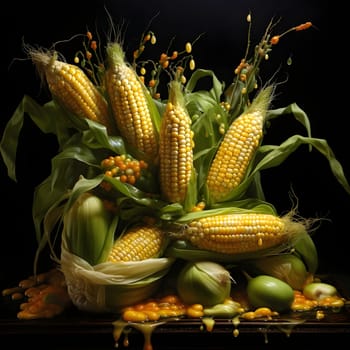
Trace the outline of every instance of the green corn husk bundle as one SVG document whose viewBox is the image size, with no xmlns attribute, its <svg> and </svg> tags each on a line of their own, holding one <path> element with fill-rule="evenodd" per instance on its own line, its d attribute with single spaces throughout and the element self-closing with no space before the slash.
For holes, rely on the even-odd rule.
<svg viewBox="0 0 350 350">
<path fill-rule="evenodd" d="M 94 266 L 90 265 L 87 261 L 71 253 L 67 248 L 67 243 L 65 237 L 62 237 L 61 258 L 61 269 L 65 276 L 67 286 L 69 295 L 73 303 L 79 310 L 98 313 L 103 312 L 120 312 L 122 308 L 139 302 L 150 297 L 156 292 L 159 287 L 163 277 L 167 274 L 174 260 L 171 258 L 162 258 L 148 259 L 141 261 L 120 262 L 116 263 L 110 262 L 101 263 Z"/>
<path fill-rule="evenodd" d="M 67 246 L 68 250 L 93 265 L 104 262 L 113 245 L 114 239 L 115 223 L 113 223 L 113 215 L 104 206 L 103 201 L 98 197 L 88 192 L 83 192 L 76 200 L 70 208 L 63 214 L 63 234 L 66 238 Z"/>
<path fill-rule="evenodd" d="M 118 215 L 114 215 L 104 207 L 103 200 L 89 191 L 81 193 L 76 189 L 71 196 L 62 215 L 63 219 L 63 226 L 61 247 L 60 266 L 66 280 L 69 295 L 73 303 L 78 309 L 91 312 L 118 312 L 124 307 L 141 301 L 153 295 L 160 285 L 162 277 L 166 275 L 174 259 L 170 258 L 151 258 L 140 261 L 108 261 L 108 257 L 113 249 L 116 229 L 119 218 Z"/>
</svg>

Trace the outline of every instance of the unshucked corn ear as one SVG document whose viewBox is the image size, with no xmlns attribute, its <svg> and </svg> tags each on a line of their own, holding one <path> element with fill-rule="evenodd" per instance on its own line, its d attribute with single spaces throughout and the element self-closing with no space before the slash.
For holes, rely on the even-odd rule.
<svg viewBox="0 0 350 350">
<path fill-rule="evenodd" d="M 107 262 L 93 266 L 89 265 L 82 259 L 75 255 L 70 253 L 63 244 L 61 258 L 61 269 L 65 276 L 69 295 L 74 305 L 80 310 L 92 312 L 120 312 L 124 307 L 138 303 L 154 295 L 161 285 L 163 279 L 167 274 L 175 259 L 169 258 L 160 258 L 137 261 L 121 262 L 117 263 Z"/>
<path fill-rule="evenodd" d="M 298 290 L 302 290 L 304 286 L 310 278 L 310 275 L 307 270 L 305 265 L 302 260 L 295 255 L 291 253 L 284 253 L 284 254 L 269 256 L 257 259 L 248 260 L 247 265 L 246 263 L 245 268 L 251 276 L 262 274 L 269 275 L 279 279 L 289 284 L 293 289 Z"/>
<path fill-rule="evenodd" d="M 105 261 L 113 245 L 114 240 L 113 217 L 111 213 L 105 207 L 102 199 L 88 192 L 81 194 L 69 209 L 63 214 L 63 232 L 68 250 L 72 253 L 87 261 L 89 264 L 94 265 Z"/>
<path fill-rule="evenodd" d="M 68 111 L 79 117 L 86 118 L 99 123 L 105 126 L 109 135 L 115 134 L 115 125 L 113 120 L 109 114 L 107 101 L 97 87 L 92 82 L 81 68 L 75 65 L 64 62 L 57 59 L 57 53 L 52 53 L 32 49 L 27 52 L 36 66 L 39 72 L 45 79 L 52 96 Z"/>
<path fill-rule="evenodd" d="M 272 96 L 273 86 L 269 86 L 263 89 L 253 101 L 250 107 L 234 120 L 227 131 L 219 147 L 210 167 L 207 178 L 207 186 L 212 200 L 216 202 L 224 200 L 226 196 L 242 182 L 251 161 L 263 137 L 263 133 L 264 119 Z"/>
<path fill-rule="evenodd" d="M 147 259 L 159 257 L 163 251 L 166 241 L 165 233 L 158 227 L 153 225 L 137 225 L 132 227 L 116 240 L 108 257 L 107 261 L 113 262 L 128 261 L 139 261 Z"/>
<path fill-rule="evenodd" d="M 133 68 L 126 63 L 124 51 L 119 43 L 114 42 L 107 45 L 107 51 L 108 67 L 105 75 L 107 92 L 109 97 L 111 108 L 119 131 L 129 144 L 138 150 L 143 152 L 152 159 L 156 158 L 158 151 L 158 135 L 153 121 L 149 104 L 149 100 L 146 95 L 147 91 Z"/>
<path fill-rule="evenodd" d="M 203 217 L 192 221 L 185 226 L 184 231 L 184 235 L 193 245 L 202 249 L 228 254 L 237 254 L 253 252 L 279 246 L 289 243 L 302 233 L 305 232 L 305 226 L 300 222 L 293 221 L 290 215 L 280 217 L 272 214 L 250 213 L 226 214 Z"/>
<path fill-rule="evenodd" d="M 181 83 L 175 80 L 170 82 L 169 99 L 167 103 L 166 108 L 161 121 L 159 162 L 160 162 L 160 184 L 163 197 L 170 202 L 174 203 L 177 202 L 182 203 L 185 199 L 188 187 L 191 177 L 193 169 L 193 132 L 191 129 L 191 120 L 185 106 L 181 88 Z"/>
</svg>

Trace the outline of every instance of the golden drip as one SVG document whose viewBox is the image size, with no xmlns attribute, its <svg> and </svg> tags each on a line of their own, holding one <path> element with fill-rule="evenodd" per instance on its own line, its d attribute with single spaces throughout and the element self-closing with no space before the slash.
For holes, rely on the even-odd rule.
<svg viewBox="0 0 350 350">
<path fill-rule="evenodd" d="M 151 339 L 153 331 L 159 326 L 165 323 L 167 321 L 153 322 L 146 322 L 142 323 L 134 322 L 127 322 L 122 320 L 118 320 L 112 323 L 114 327 L 113 332 L 113 336 L 115 343 L 115 348 L 119 348 L 119 342 L 122 335 L 124 335 L 123 346 L 126 347 L 129 345 L 129 336 L 130 330 L 126 330 L 126 327 L 134 328 L 142 333 L 144 337 L 144 341 L 143 350 L 153 350 L 152 342 Z"/>
<path fill-rule="evenodd" d="M 202 320 L 202 322 L 206 328 L 206 331 L 211 332 L 212 332 L 215 324 L 215 322 L 214 318 L 210 317 L 203 317 Z"/>
</svg>

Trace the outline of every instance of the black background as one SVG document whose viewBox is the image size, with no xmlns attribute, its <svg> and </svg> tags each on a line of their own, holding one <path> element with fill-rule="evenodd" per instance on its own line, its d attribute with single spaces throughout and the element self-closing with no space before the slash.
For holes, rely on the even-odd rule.
<svg viewBox="0 0 350 350">
<path fill-rule="evenodd" d="M 0 134 L 25 93 L 42 103 L 50 100 L 46 90 L 41 88 L 40 81 L 31 62 L 26 60 L 22 48 L 22 42 L 47 48 L 55 42 L 66 40 L 78 33 L 85 33 L 87 29 L 100 32 L 102 39 L 108 35 L 107 11 L 116 23 L 124 23 L 125 47 L 129 56 L 137 46 L 142 33 L 153 19 L 150 29 L 155 32 L 158 40 L 155 51 L 157 55 L 166 49 L 171 39 L 175 37 L 174 45 L 178 50 L 187 41 L 192 41 L 200 34 L 204 34 L 194 47 L 193 53 L 198 67 L 214 70 L 219 79 L 229 83 L 235 68 L 244 54 L 247 35 L 246 15 L 251 11 L 253 25 L 252 40 L 257 43 L 271 18 L 281 19 L 275 32 L 280 33 L 291 27 L 311 20 L 315 26 L 304 32 L 290 33 L 274 48 L 269 61 L 262 64 L 263 75 L 269 78 L 279 68 L 278 81 L 287 80 L 279 89 L 273 107 L 282 107 L 294 101 L 306 112 L 311 121 L 313 136 L 326 139 L 344 168 L 345 173 L 350 180 L 350 166 L 348 152 L 348 132 L 344 125 L 344 115 L 333 112 L 336 88 L 331 83 L 334 70 L 331 65 L 328 1 L 305 0 L 273 1 L 195 1 L 191 0 L 167 1 L 72 1 L 62 0 L 58 2 L 31 1 L 20 3 L 10 2 L 2 13 L 2 32 L 3 44 L 1 56 L 2 77 L 8 77 L 3 83 L 3 98 L 0 122 Z M 299 214 L 304 217 L 326 217 L 314 237 L 320 256 L 320 272 L 339 271 L 348 273 L 348 225 L 350 198 L 332 175 L 326 159 L 315 150 L 309 154 L 306 146 L 299 149 L 277 168 L 263 172 L 263 182 L 268 200 L 274 204 L 282 214 L 292 207 L 288 194 L 292 186 L 299 201 Z M 1 160 L 0 170 L 2 206 L 1 213 L 1 284 L 15 283 L 32 272 L 32 262 L 36 246 L 31 213 L 33 189 L 50 174 L 50 160 L 58 152 L 54 136 L 42 134 L 28 117 L 22 133 L 18 153 L 17 169 L 18 181 L 14 182 L 7 177 L 7 171 Z M 305 133 L 296 123 L 287 119 L 274 121 L 266 137 L 266 143 L 280 142 L 295 132 Z M 81 41 L 75 40 L 57 45 L 68 61 L 72 61 Z M 286 65 L 288 57 L 292 57 L 292 65 Z"/>
</svg>

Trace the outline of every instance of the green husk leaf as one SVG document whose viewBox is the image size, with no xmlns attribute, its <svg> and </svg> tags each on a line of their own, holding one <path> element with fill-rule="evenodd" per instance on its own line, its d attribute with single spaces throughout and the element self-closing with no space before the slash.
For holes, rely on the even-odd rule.
<svg viewBox="0 0 350 350">
<path fill-rule="evenodd" d="M 312 238 L 308 232 L 305 232 L 300 235 L 294 246 L 294 250 L 293 254 L 294 254 L 303 261 L 306 266 L 308 271 L 312 274 L 316 273 L 318 266 L 318 252 L 315 244 Z"/>
<path fill-rule="evenodd" d="M 201 261 L 205 260 L 217 262 L 221 263 L 238 264 L 251 259 L 261 258 L 269 256 L 273 256 L 277 254 L 281 253 L 288 248 L 287 246 L 270 248 L 253 252 L 245 253 L 230 254 L 220 253 L 208 250 L 200 249 L 192 245 L 189 241 L 178 239 L 169 244 L 167 248 L 164 253 L 164 257 L 165 256 L 171 257 L 188 261 Z"/>
<path fill-rule="evenodd" d="M 59 136 L 57 124 L 55 120 L 56 114 L 55 112 L 56 106 L 53 101 L 50 102 L 42 106 L 30 97 L 25 95 L 8 122 L 5 128 L 0 145 L 0 151 L 8 171 L 8 176 L 15 181 L 17 181 L 16 172 L 16 159 L 19 136 L 23 126 L 25 115 L 29 115 L 34 123 L 38 126 L 41 131 L 45 133 L 55 133 Z"/>
<path fill-rule="evenodd" d="M 212 78 L 212 88 L 208 91 L 204 91 L 210 96 L 213 101 L 216 101 L 216 103 L 220 103 L 222 94 L 223 92 L 223 85 L 217 78 L 215 74 L 212 70 L 197 69 L 193 73 L 187 83 L 185 89 L 185 93 L 192 93 L 191 96 L 193 96 L 193 92 L 195 89 L 199 80 L 205 77 L 209 77 Z"/>
<path fill-rule="evenodd" d="M 299 147 L 304 144 L 310 145 L 322 154 L 328 161 L 331 170 L 336 179 L 345 190 L 346 192 L 350 194 L 350 186 L 345 176 L 341 163 L 337 160 L 333 151 L 325 139 L 314 138 L 298 135 L 294 135 L 278 146 L 262 146 L 259 150 L 260 153 L 265 155 L 263 157 L 256 166 L 253 172 L 278 166 L 292 153 Z"/>
<path fill-rule="evenodd" d="M 73 253 L 81 257 L 93 265 L 104 262 L 113 246 L 114 240 L 114 235 L 118 222 L 118 216 L 106 209 L 101 198 L 88 191 L 81 194 L 70 207 L 69 210 L 65 210 L 63 217 L 63 230 L 62 234 L 65 235 L 68 248 Z"/>
<path fill-rule="evenodd" d="M 272 204 L 262 201 L 250 198 L 239 201 L 221 203 L 212 209 L 209 209 L 187 213 L 176 220 L 176 223 L 185 223 L 204 217 L 215 215 L 251 212 L 265 214 L 272 214 L 276 215 L 276 211 Z"/>
<path fill-rule="evenodd" d="M 279 145 L 263 145 L 257 150 L 258 154 L 257 157 L 258 161 L 252 168 L 251 172 L 237 188 L 233 190 L 226 200 L 240 199 L 245 194 L 252 182 L 256 173 L 260 171 L 279 166 L 281 164 L 294 152 L 303 144 L 310 145 L 322 154 L 328 161 L 331 170 L 336 179 L 345 190 L 346 192 L 350 194 L 350 186 L 345 176 L 342 165 L 336 158 L 332 150 L 325 139 L 321 139 L 302 136 L 297 134 L 292 136 Z"/>
<path fill-rule="evenodd" d="M 272 110 L 269 110 L 266 116 L 265 120 L 268 121 L 281 116 L 285 115 L 293 115 L 295 119 L 303 125 L 307 133 L 307 137 L 311 137 L 311 128 L 310 121 L 307 115 L 296 103 L 293 103 L 285 107 Z M 310 149 L 311 151 L 311 146 Z"/>
</svg>

